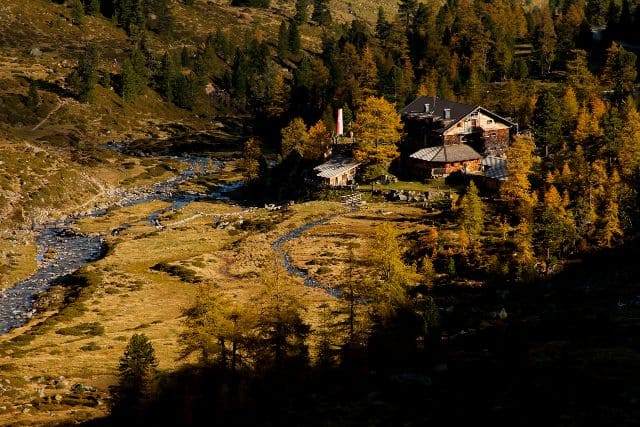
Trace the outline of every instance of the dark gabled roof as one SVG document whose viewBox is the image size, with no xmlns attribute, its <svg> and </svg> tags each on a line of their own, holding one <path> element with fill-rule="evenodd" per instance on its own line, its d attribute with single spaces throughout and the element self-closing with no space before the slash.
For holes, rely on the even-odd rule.
<svg viewBox="0 0 640 427">
<path fill-rule="evenodd" d="M 457 102 L 430 97 L 423 96 L 418 98 L 403 108 L 400 112 L 403 117 L 432 117 L 439 120 L 444 120 L 443 126 L 435 132 L 442 133 L 473 112 L 479 110 L 496 120 L 504 122 L 507 126 L 512 127 L 516 124 L 490 111 L 483 107 L 463 104 Z M 450 119 L 444 119 L 444 109 L 450 110 Z M 429 104 L 429 112 L 425 111 L 425 106 Z"/>
<path fill-rule="evenodd" d="M 339 176 L 348 171 L 360 165 L 360 162 L 355 162 L 352 158 L 348 158 L 337 156 L 324 163 L 315 167 L 314 169 L 317 173 L 317 176 L 323 178 L 327 178 L 329 179 L 334 177 Z"/>
<path fill-rule="evenodd" d="M 472 160 L 477 160 L 483 157 L 471 147 L 465 144 L 454 144 L 452 145 L 447 145 L 424 148 L 410 155 L 410 158 L 436 163 L 448 163 Z"/>
<path fill-rule="evenodd" d="M 444 110 L 447 109 L 451 110 L 451 120 L 456 121 L 457 122 L 479 107 L 475 106 L 458 103 L 453 101 L 423 96 L 416 99 L 401 110 L 401 115 L 420 114 L 426 114 L 425 105 L 429 104 L 429 113 L 436 117 L 444 118 Z"/>
</svg>

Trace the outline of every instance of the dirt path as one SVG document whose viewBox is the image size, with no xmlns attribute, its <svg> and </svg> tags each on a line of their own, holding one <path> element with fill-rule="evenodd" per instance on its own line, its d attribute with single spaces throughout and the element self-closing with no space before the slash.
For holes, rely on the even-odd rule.
<svg viewBox="0 0 640 427">
<path fill-rule="evenodd" d="M 63 106 L 66 105 L 66 100 L 62 100 L 54 109 L 50 111 L 44 119 L 34 127 L 30 131 L 35 131 L 39 128 L 56 112 Z"/>
</svg>

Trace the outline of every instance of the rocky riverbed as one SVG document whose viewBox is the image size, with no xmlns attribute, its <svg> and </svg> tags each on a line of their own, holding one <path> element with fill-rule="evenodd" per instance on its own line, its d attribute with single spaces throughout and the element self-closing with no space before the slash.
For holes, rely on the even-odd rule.
<svg viewBox="0 0 640 427">
<path fill-rule="evenodd" d="M 197 176 L 196 170 L 206 174 L 208 165 L 212 164 L 209 158 L 201 157 L 182 157 L 177 159 L 187 162 L 190 167 L 174 178 L 143 188 L 114 190 L 111 195 L 112 202 L 95 208 L 88 212 L 71 216 L 60 221 L 41 225 L 38 229 L 36 240 L 38 248 L 38 270 L 30 277 L 0 292 L 0 334 L 5 334 L 11 330 L 24 324 L 35 314 L 34 301 L 38 294 L 47 290 L 58 280 L 64 276 L 72 273 L 87 263 L 100 258 L 103 246 L 103 236 L 82 234 L 74 229 L 77 220 L 87 217 L 98 217 L 104 215 L 110 207 L 129 206 L 159 200 L 172 202 L 172 206 L 164 210 L 152 213 L 147 220 L 152 223 L 156 222 L 159 215 L 165 212 L 177 209 L 199 198 L 211 198 L 219 200 L 229 200 L 229 193 L 242 187 L 242 182 L 238 181 L 220 186 L 213 192 L 200 194 L 178 190 L 178 186 Z M 127 228 L 125 223 L 120 228 Z"/>
</svg>

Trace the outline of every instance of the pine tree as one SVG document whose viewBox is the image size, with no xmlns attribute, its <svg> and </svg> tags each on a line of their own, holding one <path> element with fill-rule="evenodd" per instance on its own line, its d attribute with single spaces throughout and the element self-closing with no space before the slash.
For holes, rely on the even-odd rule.
<svg viewBox="0 0 640 427">
<path fill-rule="evenodd" d="M 400 0 L 398 4 L 398 15 L 402 20 L 404 24 L 408 26 L 412 21 L 417 9 L 418 5 L 418 0 Z"/>
<path fill-rule="evenodd" d="M 613 90 L 614 98 L 615 102 L 620 103 L 626 99 L 628 95 L 632 93 L 635 82 L 638 74 L 636 66 L 637 57 L 634 53 L 626 50 L 621 46 L 614 42 L 607 50 L 606 62 L 603 70 L 602 77 L 603 83 Z"/>
<path fill-rule="evenodd" d="M 138 96 L 145 92 L 148 82 L 148 71 L 145 58 L 139 49 L 133 49 L 123 65 L 122 74 L 122 97 L 128 102 L 132 101 Z"/>
<path fill-rule="evenodd" d="M 128 102 L 133 100 L 138 94 L 138 78 L 130 59 L 125 59 L 122 70 L 122 81 L 121 94 L 124 100 Z"/>
<path fill-rule="evenodd" d="M 332 18 L 329 5 L 329 0 L 313 0 L 313 10 L 312 14 L 311 19 L 316 22 L 321 26 L 325 27 L 330 25 L 332 21 Z"/>
<path fill-rule="evenodd" d="M 262 152 L 259 141 L 253 138 L 249 138 L 244 144 L 242 162 L 243 165 L 245 182 L 248 184 L 255 182 L 260 178 L 260 160 L 262 157 Z"/>
<path fill-rule="evenodd" d="M 324 158 L 324 155 L 331 141 L 331 137 L 329 132 L 323 121 L 319 120 L 316 124 L 311 127 L 308 132 L 308 142 L 304 150 L 304 157 L 309 159 L 320 160 Z"/>
<path fill-rule="evenodd" d="M 308 12 L 309 0 L 295 0 L 295 11 L 294 20 L 296 24 L 301 25 L 306 24 L 308 17 Z"/>
<path fill-rule="evenodd" d="M 37 89 L 37 83 L 32 80 L 29 87 L 26 105 L 33 113 L 41 103 L 41 99 Z"/>
<path fill-rule="evenodd" d="M 401 124 L 400 117 L 394 106 L 383 98 L 369 97 L 361 105 L 357 112 L 355 121 L 352 127 L 356 141 L 356 147 L 354 151 L 355 158 L 359 161 L 365 161 L 385 167 L 398 155 L 397 144 L 400 140 Z"/>
<path fill-rule="evenodd" d="M 292 120 L 286 127 L 281 130 L 281 153 L 283 158 L 287 157 L 291 152 L 296 151 L 302 155 L 304 155 L 305 150 L 303 148 L 307 146 L 309 138 L 306 125 L 302 119 L 298 117 Z"/>
<path fill-rule="evenodd" d="M 70 5 L 71 9 L 72 20 L 75 25 L 83 25 L 85 16 L 83 4 L 82 4 L 81 0 L 72 0 Z"/>
<path fill-rule="evenodd" d="M 184 324 L 184 330 L 179 337 L 179 341 L 181 348 L 180 357 L 185 358 L 197 352 L 201 364 L 218 363 L 223 364 L 226 358 L 225 337 L 226 332 L 224 318 L 228 303 L 221 295 L 202 285 L 199 289 L 194 304 L 183 312 L 185 317 Z"/>
<path fill-rule="evenodd" d="M 598 221 L 597 241 L 599 246 L 607 248 L 612 247 L 614 242 L 623 235 L 623 233 L 619 219 L 619 206 L 615 199 L 614 195 L 610 190 L 607 194 L 607 198 L 604 209 Z"/>
<path fill-rule="evenodd" d="M 290 25 L 288 30 L 289 40 L 289 49 L 292 54 L 296 55 L 300 53 L 301 47 L 301 41 L 299 29 L 298 25 L 294 20 Z"/>
<path fill-rule="evenodd" d="M 310 329 L 301 316 L 302 307 L 300 301 L 290 289 L 290 285 L 286 282 L 287 272 L 279 266 L 272 270 L 263 272 L 261 279 L 263 289 L 261 297 L 257 324 L 258 362 L 263 367 L 273 367 L 277 372 L 286 367 L 290 369 L 303 369 L 308 364 L 308 350 L 306 342 Z"/>
<path fill-rule="evenodd" d="M 640 172 L 640 114 L 632 103 L 626 106 L 625 117 L 625 126 L 619 140 L 620 148 L 618 156 L 619 163 L 622 176 L 629 180 L 635 175 Z"/>
<path fill-rule="evenodd" d="M 286 21 L 283 20 L 280 25 L 279 29 L 278 44 L 278 55 L 280 59 L 285 59 L 289 50 L 289 31 L 287 27 Z"/>
<path fill-rule="evenodd" d="M 119 363 L 119 377 L 117 386 L 113 387 L 111 391 L 113 396 L 111 404 L 112 414 L 118 419 L 130 421 L 138 415 L 142 401 L 146 396 L 149 387 L 153 379 L 158 362 L 156 358 L 154 349 L 152 345 L 144 334 L 134 334 L 131 338 Z"/>
<path fill-rule="evenodd" d="M 461 201 L 459 214 L 460 224 L 465 231 L 468 237 L 471 241 L 475 241 L 478 238 L 484 227 L 483 213 L 483 204 L 478 194 L 477 188 L 472 180 L 466 192 Z"/>
<path fill-rule="evenodd" d="M 534 148 L 533 139 L 529 136 L 521 135 L 516 137 L 514 141 L 505 153 L 507 160 L 507 179 L 501 184 L 500 193 L 503 199 L 512 208 L 519 214 L 521 218 L 530 218 L 532 206 L 532 201 L 530 193 L 531 189 L 531 185 L 529 181 L 529 176 L 534 163 L 533 152 Z"/>
<path fill-rule="evenodd" d="M 379 6 L 378 11 L 376 24 L 375 29 L 376 33 L 376 37 L 382 42 L 386 41 L 389 35 L 390 25 L 386 18 L 383 6 Z"/>
<path fill-rule="evenodd" d="M 73 86 L 78 97 L 81 101 L 88 102 L 92 102 L 95 98 L 95 87 L 98 81 L 98 70 L 99 52 L 97 47 L 93 44 L 88 44 L 85 50 L 79 61 L 75 83 Z"/>
<path fill-rule="evenodd" d="M 402 303 L 406 297 L 403 286 L 414 284 L 417 278 L 414 270 L 403 262 L 402 257 L 402 251 L 398 241 L 398 233 L 390 223 L 385 222 L 376 227 L 374 236 L 368 247 L 369 263 L 375 270 L 377 285 L 376 292 L 379 294 L 376 296 L 372 295 L 372 299 L 377 298 L 378 302 L 392 307 Z"/>
<path fill-rule="evenodd" d="M 269 79 L 267 110 L 267 115 L 271 118 L 276 119 L 280 117 L 288 108 L 290 93 L 290 88 L 284 78 L 283 73 L 278 70 L 274 70 L 272 79 Z"/>
<path fill-rule="evenodd" d="M 513 242 L 516 248 L 516 263 L 520 265 L 531 265 L 535 260 L 532 239 L 531 229 L 527 220 L 526 219 L 522 219 L 516 228 L 513 238 Z"/>
<path fill-rule="evenodd" d="M 169 52 L 165 52 L 165 53 L 162 59 L 161 71 L 160 80 L 160 88 L 161 92 L 165 98 L 168 102 L 172 102 L 174 98 L 174 92 L 176 84 L 176 78 L 178 74 L 178 71 L 174 62 L 173 57 Z"/>
<path fill-rule="evenodd" d="M 100 0 L 85 0 L 86 8 L 86 13 L 93 16 L 97 16 L 100 12 Z"/>
</svg>

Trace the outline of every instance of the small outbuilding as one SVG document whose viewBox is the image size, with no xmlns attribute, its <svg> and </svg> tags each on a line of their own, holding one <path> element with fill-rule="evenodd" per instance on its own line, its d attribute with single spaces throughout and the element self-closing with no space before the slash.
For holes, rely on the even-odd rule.
<svg viewBox="0 0 640 427">
<path fill-rule="evenodd" d="M 478 178 L 482 186 L 486 188 L 495 190 L 499 189 L 501 183 L 507 179 L 507 161 L 505 158 L 493 156 L 486 156 L 481 163 L 482 173 Z"/>
<path fill-rule="evenodd" d="M 427 178 L 447 176 L 455 172 L 459 172 L 467 174 L 474 173 L 480 171 L 482 157 L 479 153 L 469 146 L 465 144 L 456 144 L 452 145 L 444 145 L 424 148 L 410 155 L 413 170 L 413 175 L 423 178 Z"/>
<path fill-rule="evenodd" d="M 317 177 L 323 185 L 333 187 L 347 186 L 355 183 L 355 178 L 358 166 L 361 164 L 348 157 L 337 156 L 314 168 Z"/>
</svg>

